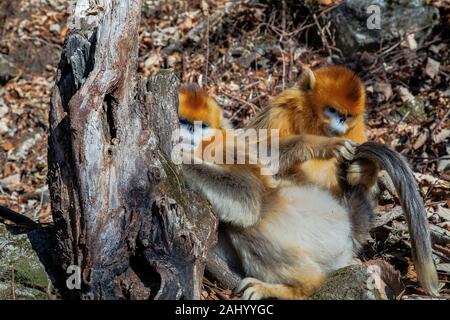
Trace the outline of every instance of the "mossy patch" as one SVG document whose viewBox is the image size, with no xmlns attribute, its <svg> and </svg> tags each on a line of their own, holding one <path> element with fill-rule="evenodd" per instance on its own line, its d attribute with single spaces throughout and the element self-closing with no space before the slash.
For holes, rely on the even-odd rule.
<svg viewBox="0 0 450 320">
<path fill-rule="evenodd" d="M 42 265 L 32 247 L 25 234 L 17 235 L 13 235 L 9 233 L 4 225 L 0 225 L 0 299 L 10 299 L 14 298 L 13 291 L 15 292 L 15 298 L 20 299 L 46 299 L 47 295 L 43 290 L 48 286 L 48 277 Z"/>
</svg>

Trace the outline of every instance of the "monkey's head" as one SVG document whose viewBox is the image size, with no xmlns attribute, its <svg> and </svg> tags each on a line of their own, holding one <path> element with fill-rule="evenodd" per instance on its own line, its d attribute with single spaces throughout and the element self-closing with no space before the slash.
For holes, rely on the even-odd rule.
<svg viewBox="0 0 450 320">
<path fill-rule="evenodd" d="M 222 127 L 223 117 L 222 109 L 217 103 L 214 98 L 210 97 L 206 91 L 198 86 L 193 84 L 190 84 L 179 89 L 179 107 L 178 112 L 181 125 L 186 126 L 193 125 L 195 121 L 202 121 L 202 128 L 209 128 L 218 129 Z"/>
<path fill-rule="evenodd" d="M 365 89 L 360 79 L 352 71 L 340 66 L 330 66 L 317 69 L 313 71 L 309 69 L 305 69 L 300 80 L 299 86 L 304 95 L 306 104 L 311 107 L 319 123 L 318 123 L 324 134 L 328 136 L 340 136 L 344 134 L 359 122 L 363 121 L 365 108 Z"/>
<path fill-rule="evenodd" d="M 207 91 L 194 84 L 190 84 L 182 87 L 179 91 L 179 103 L 178 112 L 181 130 L 181 134 L 183 141 L 191 143 L 195 149 L 203 139 L 212 136 L 214 133 L 215 129 L 221 129 L 227 121 L 223 117 L 223 113 L 221 108 L 215 100 L 215 99 L 208 95 Z"/>
</svg>

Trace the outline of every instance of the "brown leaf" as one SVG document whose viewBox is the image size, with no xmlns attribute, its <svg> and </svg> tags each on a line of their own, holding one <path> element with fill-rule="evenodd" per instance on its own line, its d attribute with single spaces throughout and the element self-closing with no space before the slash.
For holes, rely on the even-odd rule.
<svg viewBox="0 0 450 320">
<path fill-rule="evenodd" d="M 378 286 L 377 288 L 382 296 L 387 299 L 393 295 L 398 299 L 405 289 L 404 285 L 400 282 L 400 272 L 395 269 L 392 265 L 387 262 L 383 260 L 371 260 L 364 263 L 363 265 L 367 267 L 367 271 L 372 274 L 373 277 L 375 277 L 375 282 L 376 284 L 378 279 Z"/>
<path fill-rule="evenodd" d="M 1 147 L 6 151 L 8 151 L 14 149 L 15 146 L 10 142 L 6 142 L 2 144 Z"/>
<path fill-rule="evenodd" d="M 419 136 L 416 140 L 413 145 L 413 149 L 416 150 L 422 147 L 427 141 L 429 136 L 429 132 L 426 130 L 422 132 L 421 132 Z"/>
</svg>

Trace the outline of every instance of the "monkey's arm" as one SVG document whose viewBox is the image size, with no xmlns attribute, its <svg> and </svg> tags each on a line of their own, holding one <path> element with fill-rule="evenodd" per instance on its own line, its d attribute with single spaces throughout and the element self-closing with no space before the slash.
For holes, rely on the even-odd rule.
<svg viewBox="0 0 450 320">
<path fill-rule="evenodd" d="M 334 157 L 340 160 L 344 159 L 351 160 L 354 154 L 356 146 L 351 141 L 339 138 L 334 138 L 312 135 L 298 135 L 280 139 L 279 148 L 280 153 L 279 170 L 278 175 L 285 175 L 296 164 L 315 159 L 329 159 Z"/>
<path fill-rule="evenodd" d="M 258 174 L 256 166 L 244 165 L 218 165 L 202 161 L 202 163 L 196 164 L 183 164 L 183 170 L 186 177 L 209 201 L 219 216 L 221 221 L 233 224 L 242 227 L 248 227 L 253 225 L 259 221 L 261 213 L 261 206 L 262 198 L 265 188 L 263 181 Z"/>
</svg>

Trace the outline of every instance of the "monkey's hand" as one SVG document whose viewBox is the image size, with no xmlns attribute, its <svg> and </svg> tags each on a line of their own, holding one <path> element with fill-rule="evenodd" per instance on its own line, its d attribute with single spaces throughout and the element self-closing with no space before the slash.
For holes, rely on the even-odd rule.
<svg viewBox="0 0 450 320">
<path fill-rule="evenodd" d="M 356 150 L 357 144 L 350 140 L 339 138 L 330 138 L 326 145 L 324 149 L 326 158 L 330 158 L 334 157 L 340 162 L 353 160 Z"/>
</svg>

